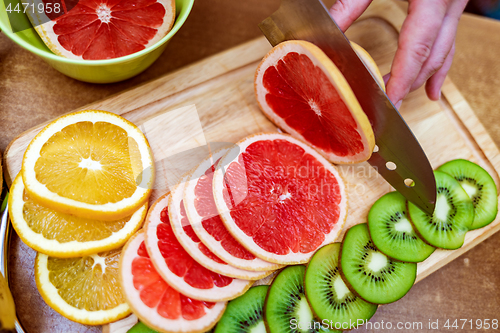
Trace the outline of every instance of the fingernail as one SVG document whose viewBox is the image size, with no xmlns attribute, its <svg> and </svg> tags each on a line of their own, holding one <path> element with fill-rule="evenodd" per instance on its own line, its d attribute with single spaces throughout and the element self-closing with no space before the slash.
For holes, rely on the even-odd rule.
<svg viewBox="0 0 500 333">
<path fill-rule="evenodd" d="M 383 76 L 384 85 L 385 84 L 386 86 L 391 76 L 391 74 L 389 73 Z"/>
<path fill-rule="evenodd" d="M 402 103 L 402 100 L 399 100 L 399 101 L 395 103 L 395 107 L 399 110 Z"/>
</svg>

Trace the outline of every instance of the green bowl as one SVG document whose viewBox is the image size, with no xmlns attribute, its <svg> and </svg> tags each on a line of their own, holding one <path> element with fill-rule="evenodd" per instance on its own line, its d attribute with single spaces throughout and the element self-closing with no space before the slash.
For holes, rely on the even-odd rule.
<svg viewBox="0 0 500 333">
<path fill-rule="evenodd" d="M 167 35 L 155 44 L 143 50 L 130 55 L 114 59 L 100 60 L 78 60 L 65 58 L 52 53 L 43 42 L 33 28 L 27 29 L 13 34 L 3 0 L 0 0 L 0 30 L 15 42 L 24 48 L 39 56 L 57 70 L 68 76 L 82 81 L 94 83 L 109 83 L 121 81 L 132 77 L 140 73 L 149 67 L 161 54 L 165 49 L 169 41 L 185 22 L 194 4 L 194 0 L 176 0 L 176 20 L 172 29 Z M 23 12 L 16 14 L 15 22 L 29 22 L 27 17 Z"/>
</svg>

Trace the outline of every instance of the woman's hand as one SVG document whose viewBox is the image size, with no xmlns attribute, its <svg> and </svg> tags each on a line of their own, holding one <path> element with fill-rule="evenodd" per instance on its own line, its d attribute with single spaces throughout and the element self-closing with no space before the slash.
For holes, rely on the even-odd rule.
<svg viewBox="0 0 500 333">
<path fill-rule="evenodd" d="M 427 96 L 432 100 L 439 100 L 441 93 L 441 89 L 447 73 L 450 69 L 455 49 L 454 43 L 459 19 L 466 5 L 469 0 L 408 0 L 409 4 L 407 17 L 404 22 L 400 32 L 396 54 L 389 74 L 385 77 L 387 94 L 398 109 L 407 94 L 425 84 Z M 372 0 L 339 0 L 330 8 L 330 13 L 344 32 L 366 9 Z"/>
</svg>

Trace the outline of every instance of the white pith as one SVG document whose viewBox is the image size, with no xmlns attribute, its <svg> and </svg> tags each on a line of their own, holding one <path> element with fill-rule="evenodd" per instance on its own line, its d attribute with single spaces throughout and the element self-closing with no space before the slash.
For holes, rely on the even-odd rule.
<svg viewBox="0 0 500 333">
<path fill-rule="evenodd" d="M 279 255 L 265 251 L 254 242 L 253 238 L 246 235 L 235 223 L 230 214 L 230 210 L 225 201 L 223 195 L 223 180 L 224 174 L 230 164 L 238 159 L 239 155 L 245 151 L 249 145 L 257 141 L 264 140 L 273 140 L 277 139 L 286 140 L 299 146 L 322 163 L 322 164 L 338 181 L 341 200 L 339 204 L 339 216 L 330 233 L 325 234 L 325 239 L 318 247 L 334 242 L 339 235 L 345 223 L 347 212 L 347 196 L 344 183 L 335 167 L 322 156 L 313 149 L 302 142 L 288 135 L 276 133 L 266 133 L 262 134 L 257 134 L 246 138 L 238 143 L 236 147 L 230 148 L 233 153 L 229 152 L 219 162 L 222 167 L 215 171 L 213 182 L 214 196 L 215 202 L 220 215 L 228 231 L 245 247 L 256 256 L 264 260 L 280 264 L 295 264 L 308 262 L 314 252 L 304 253 L 296 253 L 290 252 L 285 255 Z"/>
<path fill-rule="evenodd" d="M 102 257 L 97 254 L 93 254 L 89 256 L 93 259 L 93 262 L 92 269 L 96 268 L 97 265 L 99 265 L 102 273 L 105 273 L 107 265 L 106 264 L 106 258 L 104 257 Z"/>
<path fill-rule="evenodd" d="M 111 20 L 111 10 L 107 5 L 103 4 L 102 4 L 96 9 L 96 13 L 97 15 L 99 20 L 103 23 L 109 23 Z"/>
<path fill-rule="evenodd" d="M 194 320 L 187 320 L 182 318 L 182 316 L 175 320 L 164 318 L 157 312 L 157 308 L 150 308 L 143 303 L 140 297 L 139 291 L 135 288 L 133 283 L 132 264 L 133 260 L 138 257 L 137 251 L 140 245 L 144 240 L 144 233 L 140 232 L 133 236 L 129 241 L 123 251 L 120 263 L 120 278 L 122 283 L 122 287 L 127 301 L 135 314 L 145 323 L 152 328 L 159 331 L 177 332 L 181 333 L 190 332 L 204 332 L 210 329 L 219 319 L 226 307 L 226 302 L 217 302 L 212 309 L 205 308 L 206 314 L 201 318 Z"/>
<path fill-rule="evenodd" d="M 35 261 L 36 271 L 38 274 L 37 286 L 46 302 L 48 303 L 59 312 L 64 313 L 64 316 L 72 320 L 79 322 L 86 322 L 87 324 L 96 325 L 107 323 L 123 318 L 130 313 L 130 308 L 128 304 L 124 302 L 114 308 L 107 310 L 90 311 L 83 309 L 79 309 L 68 304 L 59 294 L 58 290 L 50 281 L 49 276 L 50 272 L 47 267 L 48 261 L 48 256 L 42 253 L 38 253 Z"/>
<path fill-rule="evenodd" d="M 263 79 L 265 71 L 270 67 L 276 65 L 287 53 L 294 52 L 305 55 L 312 61 L 314 65 L 320 68 L 328 77 L 335 88 L 339 91 L 339 87 L 336 82 L 329 74 L 327 69 L 316 58 L 309 50 L 296 42 L 284 42 L 268 54 L 259 67 L 256 74 L 255 85 L 256 96 L 263 112 L 267 116 L 278 126 L 294 137 L 306 142 L 308 141 L 298 132 L 287 124 L 284 119 L 277 115 L 268 104 L 265 97 L 269 92 L 264 86 Z M 327 152 L 317 147 L 314 147 L 328 159 L 337 163 L 354 163 L 358 161 L 365 161 L 372 152 L 365 149 L 357 154 L 349 156 L 338 156 L 331 152 Z M 364 134 L 358 121 L 354 118 L 356 122 L 357 126 L 356 130 L 359 134 L 364 147 L 368 147 L 368 140 Z M 322 112 L 314 102 L 308 101 L 314 111 L 320 116 Z M 339 95 L 347 105 L 343 94 L 339 92 Z"/>
<path fill-rule="evenodd" d="M 90 211 L 96 214 L 102 214 L 104 220 L 107 213 L 111 214 L 129 207 L 133 209 L 138 202 L 143 202 L 150 193 L 153 185 L 154 177 L 154 164 L 147 141 L 144 135 L 138 128 L 133 126 L 124 119 L 114 114 L 107 112 L 92 110 L 87 110 L 64 116 L 45 127 L 31 142 L 24 155 L 22 172 L 24 183 L 29 193 L 36 193 L 40 196 L 54 203 L 63 206 L 61 210 L 65 209 L 69 206 L 78 209 L 82 209 Z M 107 122 L 122 128 L 130 138 L 134 139 L 138 145 L 141 156 L 141 161 L 143 170 L 150 170 L 142 175 L 142 182 L 137 187 L 135 192 L 131 197 L 125 198 L 116 203 L 96 204 L 92 204 L 81 202 L 68 198 L 60 196 L 56 193 L 50 191 L 45 184 L 40 183 L 36 177 L 35 164 L 40 156 L 40 151 L 45 143 L 56 133 L 68 126 L 80 122 L 89 122 Z M 123 213 L 125 216 L 134 212 L 128 210 Z"/>
<path fill-rule="evenodd" d="M 219 241 L 218 241 L 202 227 L 202 216 L 199 215 L 194 203 L 195 197 L 195 190 L 199 177 L 205 173 L 208 169 L 229 151 L 229 149 L 220 149 L 202 161 L 193 171 L 189 176 L 185 186 L 183 198 L 186 211 L 189 221 L 193 227 L 193 229 L 203 243 L 215 254 L 224 261 L 233 266 L 243 270 L 241 278 L 254 279 L 254 277 L 260 279 L 270 274 L 270 271 L 280 268 L 282 266 L 273 263 L 267 262 L 258 258 L 251 260 L 247 260 L 236 257 L 226 251 Z M 251 270 L 250 275 L 246 274 Z"/>
<path fill-rule="evenodd" d="M 100 240 L 84 242 L 76 241 L 66 242 L 62 243 L 54 239 L 47 239 L 41 234 L 34 232 L 29 226 L 24 218 L 23 212 L 24 202 L 23 198 L 24 186 L 21 175 L 18 175 L 13 182 L 11 189 L 11 200 L 9 200 L 9 213 L 13 225 L 17 233 L 24 242 L 39 252 L 58 257 L 72 257 L 88 255 L 93 253 L 102 251 L 110 244 L 116 244 L 118 247 L 126 242 L 131 235 L 140 228 L 147 212 L 147 203 L 140 207 L 130 218 L 123 228 L 106 238 Z"/>
<path fill-rule="evenodd" d="M 99 161 L 95 161 L 90 158 L 85 159 L 83 157 L 78 166 L 83 169 L 96 170 L 102 170 L 102 166 L 100 162 Z"/>
<path fill-rule="evenodd" d="M 156 231 L 157 227 L 161 223 L 160 214 L 164 207 L 168 205 L 170 197 L 170 193 L 162 197 L 155 202 L 151 208 L 146 219 L 145 233 L 145 241 L 147 250 L 157 271 L 170 286 L 186 296 L 201 300 L 212 302 L 218 302 L 232 299 L 242 294 L 251 286 L 252 282 L 247 280 L 235 279 L 227 286 L 220 288 L 214 285 L 212 289 L 203 289 L 195 288 L 185 282 L 183 278 L 176 275 L 169 269 L 162 255 L 158 245 L 159 241 Z M 169 214 L 171 222 L 172 228 L 176 227 L 172 224 L 172 216 L 169 208 Z"/>
</svg>

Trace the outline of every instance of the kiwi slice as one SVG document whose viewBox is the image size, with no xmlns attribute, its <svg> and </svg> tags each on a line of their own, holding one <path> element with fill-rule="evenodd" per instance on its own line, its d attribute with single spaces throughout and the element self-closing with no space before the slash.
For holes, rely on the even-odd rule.
<svg viewBox="0 0 500 333">
<path fill-rule="evenodd" d="M 247 332 L 258 333 L 265 333 L 266 331 L 265 325 L 263 319 L 263 309 L 266 296 L 269 287 L 264 285 L 250 288 L 245 294 L 229 302 L 225 311 L 222 317 L 215 328 L 215 333 L 243 333 Z"/>
<path fill-rule="evenodd" d="M 436 247 L 453 250 L 459 248 L 463 245 L 466 233 L 472 226 L 474 219 L 474 209 L 472 201 L 460 184 L 451 176 L 443 172 L 438 171 L 434 171 L 436 181 L 437 195 L 435 208 L 434 212 L 431 216 L 421 210 L 416 206 L 408 201 L 408 209 L 411 222 L 423 240 L 429 244 Z"/>
<path fill-rule="evenodd" d="M 330 327 L 338 329 L 354 329 L 371 318 L 376 312 L 378 305 L 367 302 L 352 293 L 345 284 L 340 275 L 338 264 L 339 260 L 340 247 L 340 243 L 333 243 L 323 247 L 316 252 L 311 259 L 307 267 L 304 282 L 306 296 L 316 317 L 322 320 L 326 320 L 330 323 Z"/>
<path fill-rule="evenodd" d="M 394 260 L 381 252 L 376 248 L 370 237 L 367 224 L 363 223 L 354 226 L 349 229 L 344 237 L 341 247 L 340 262 L 341 274 L 349 289 L 368 302 L 378 304 L 385 304 L 393 302 L 403 297 L 411 288 L 416 278 L 417 266 L 415 263 L 406 263 Z"/>
<path fill-rule="evenodd" d="M 378 199 L 371 208 L 368 217 L 368 227 L 371 238 L 376 247 L 382 252 L 388 256 L 401 261 L 410 262 L 422 262 L 434 252 L 435 248 L 425 243 L 415 232 L 409 220 L 406 204 L 406 200 L 399 192 L 390 192 Z"/>
<path fill-rule="evenodd" d="M 315 320 L 311 309 L 304 293 L 304 275 L 307 267 L 301 265 L 289 266 L 285 268 L 277 275 L 269 288 L 266 299 L 264 310 L 265 321 L 268 333 L 297 333 L 330 332 L 340 332 L 329 329 L 329 323 L 325 324 Z"/>
<path fill-rule="evenodd" d="M 448 174 L 457 180 L 472 200 L 475 214 L 471 229 L 477 229 L 486 226 L 494 220 L 498 211 L 498 204 L 497 189 L 494 181 L 487 171 L 475 163 L 462 159 L 457 159 L 444 164 L 437 169 Z"/>
</svg>

